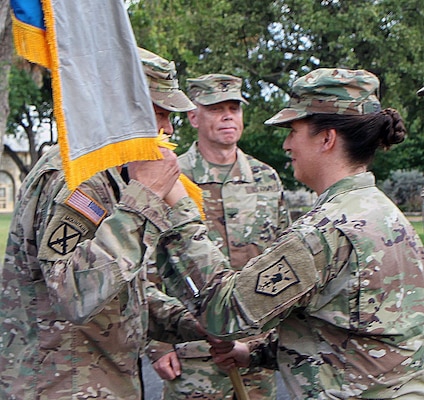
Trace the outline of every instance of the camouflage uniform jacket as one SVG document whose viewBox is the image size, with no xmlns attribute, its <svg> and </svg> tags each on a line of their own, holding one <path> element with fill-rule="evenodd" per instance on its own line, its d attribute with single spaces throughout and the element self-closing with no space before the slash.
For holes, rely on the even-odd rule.
<svg viewBox="0 0 424 400">
<path fill-rule="evenodd" d="M 194 142 L 188 151 L 179 157 L 179 163 L 181 170 L 189 179 L 197 184 L 203 190 L 204 207 L 206 218 L 205 222 L 208 228 L 208 235 L 215 245 L 227 256 L 233 269 L 240 270 L 249 259 L 262 253 L 289 224 L 289 214 L 283 198 L 283 187 L 277 172 L 270 166 L 237 149 L 237 160 L 229 172 L 222 175 L 219 170 L 205 160 L 197 148 L 197 142 Z M 177 346 L 181 349 L 179 355 L 187 358 L 210 356 L 208 343 L 191 342 Z M 153 362 L 166 353 L 172 351 L 171 347 L 153 341 L 148 345 L 147 353 Z"/>
<path fill-rule="evenodd" d="M 209 237 L 231 261 L 232 268 L 239 270 L 243 267 L 247 260 L 258 255 L 273 242 L 280 232 L 289 225 L 289 214 L 284 203 L 282 183 L 276 171 L 268 165 L 237 149 L 237 159 L 227 176 L 220 175 L 220 171 L 212 167 L 202 156 L 197 148 L 197 143 L 193 143 L 189 150 L 179 157 L 179 164 L 183 173 L 202 189 L 205 204 L 206 224 L 209 230 Z"/>
<path fill-rule="evenodd" d="M 93 399 L 113 399 L 138 400 L 142 398 L 140 379 L 137 363 L 147 335 L 149 312 L 152 320 L 150 335 L 157 338 L 176 341 L 196 339 L 193 317 L 181 308 L 175 300 L 168 298 L 146 283 L 143 257 L 147 257 L 156 244 L 158 233 L 170 227 L 167 215 L 170 211 L 158 197 L 137 182 L 124 183 L 116 169 L 98 174 L 83 184 L 74 193 L 69 191 L 64 180 L 58 149 L 57 146 L 43 157 L 30 173 L 22 185 L 11 224 L 4 265 L 1 269 L 0 316 L 1 333 L 0 346 L 0 399 L 42 399 L 46 400 Z M 180 336 L 171 335 L 186 322 L 187 334 Z M 148 294 L 152 301 L 147 303 Z"/>
<path fill-rule="evenodd" d="M 278 326 L 279 333 L 278 354 L 279 368 L 293 399 L 385 399 L 392 398 L 421 399 L 424 395 L 424 304 L 424 252 L 423 245 L 407 219 L 387 197 L 375 187 L 374 178 L 370 172 L 345 178 L 333 185 L 319 197 L 313 210 L 298 220 L 263 254 L 252 260 L 239 272 L 229 271 L 226 261 L 212 245 L 195 220 L 196 210 L 186 207 L 185 219 L 193 218 L 193 222 L 174 230 L 165 241 L 172 264 L 161 264 L 161 275 L 166 277 L 165 282 L 174 292 L 181 287 L 179 297 L 199 311 L 199 318 L 211 333 L 224 337 L 235 338 Z M 191 281 L 191 293 L 187 288 L 188 277 Z"/>
</svg>

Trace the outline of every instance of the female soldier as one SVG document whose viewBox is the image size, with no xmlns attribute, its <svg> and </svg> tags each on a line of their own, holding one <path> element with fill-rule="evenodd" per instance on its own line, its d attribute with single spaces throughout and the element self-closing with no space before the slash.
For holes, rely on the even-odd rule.
<svg viewBox="0 0 424 400">
<path fill-rule="evenodd" d="M 376 94 L 380 83 L 374 75 L 364 70 L 318 69 L 297 80 L 294 84 L 289 106 L 267 121 L 271 125 L 291 128 L 283 147 L 291 156 L 295 177 L 315 191 L 319 196 L 312 210 L 298 220 L 263 254 L 251 260 L 240 273 L 230 271 L 218 252 L 207 239 L 205 230 L 195 215 L 195 209 L 177 186 L 167 197 L 168 203 L 187 202 L 182 215 L 173 214 L 173 218 L 187 222 L 168 234 L 165 242 L 171 263 L 163 263 L 161 272 L 177 295 L 198 312 L 203 325 L 210 333 L 223 338 L 232 339 L 257 333 L 276 326 L 279 332 L 278 343 L 270 343 L 268 347 L 250 349 L 250 356 L 239 342 L 230 353 L 216 356 L 215 360 L 227 366 L 246 366 L 248 362 L 271 366 L 273 360 L 277 364 L 293 399 L 421 399 L 424 395 L 424 305 L 424 250 L 420 239 L 404 215 L 376 186 L 373 174 L 366 171 L 378 147 L 386 149 L 404 140 L 405 128 L 399 113 L 392 109 L 381 110 Z"/>
</svg>

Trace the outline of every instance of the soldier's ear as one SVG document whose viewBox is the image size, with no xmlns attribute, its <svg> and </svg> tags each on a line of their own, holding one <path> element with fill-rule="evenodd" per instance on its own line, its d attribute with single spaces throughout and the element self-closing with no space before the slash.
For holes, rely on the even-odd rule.
<svg viewBox="0 0 424 400">
<path fill-rule="evenodd" d="M 323 150 L 329 150 L 333 148 L 335 144 L 337 136 L 337 132 L 335 129 L 331 128 L 330 129 L 326 129 L 321 132 L 322 136 L 322 146 Z"/>
<path fill-rule="evenodd" d="M 187 114 L 189 120 L 192 127 L 197 129 L 199 125 L 198 126 L 198 121 L 197 114 L 196 110 L 191 110 L 193 111 L 188 111 Z"/>
</svg>

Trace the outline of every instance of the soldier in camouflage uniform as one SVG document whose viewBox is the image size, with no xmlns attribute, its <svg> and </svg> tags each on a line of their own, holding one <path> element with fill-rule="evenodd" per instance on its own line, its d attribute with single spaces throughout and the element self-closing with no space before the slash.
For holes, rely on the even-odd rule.
<svg viewBox="0 0 424 400">
<path fill-rule="evenodd" d="M 242 103 L 248 104 L 241 94 L 241 79 L 230 75 L 211 74 L 188 80 L 188 93 L 197 108 L 187 114 L 192 126 L 198 130 L 198 141 L 193 143 L 189 151 L 179 157 L 179 164 L 183 173 L 203 189 L 204 207 L 209 236 L 213 242 L 228 258 L 233 269 L 238 271 L 251 258 L 263 252 L 289 224 L 288 214 L 283 201 L 283 188 L 277 172 L 266 164 L 242 152 L 236 145 L 243 132 L 243 114 Z M 232 399 L 234 392 L 230 378 L 213 363 L 209 350 L 210 346 L 205 341 L 182 343 L 174 346 L 153 341 L 148 347 L 147 351 L 157 373 L 165 380 L 163 398 L 168 400 L 189 399 Z M 242 370 L 242 378 L 251 399 L 267 399 L 274 400 L 276 396 L 276 385 L 274 371 L 258 367 Z M 257 344 L 263 337 L 247 338 L 245 341 Z"/>
<path fill-rule="evenodd" d="M 185 203 L 185 213 L 179 217 L 187 222 L 166 235 L 169 263 L 160 263 L 160 272 L 170 290 L 198 312 L 200 320 L 210 333 L 228 339 L 234 339 L 278 327 L 279 337 L 277 341 L 251 351 L 242 343 L 236 341 L 233 350 L 226 354 L 214 354 L 214 360 L 222 366 L 273 365 L 278 366 L 293 399 L 395 399 L 416 400 L 424 398 L 424 247 L 417 234 L 405 216 L 375 185 L 375 177 L 366 170 L 378 147 L 386 148 L 403 141 L 406 133 L 402 120 L 395 109 L 381 109 L 377 94 L 379 86 L 378 78 L 365 70 L 328 69 L 323 68 L 311 72 L 295 81 L 289 105 L 265 123 L 276 126 L 290 127 L 290 132 L 282 147 L 291 155 L 295 178 L 316 191 L 319 196 L 312 210 L 295 222 L 261 255 L 253 259 L 239 272 L 231 271 L 227 262 L 208 239 L 196 210 L 184 196 L 180 186 L 171 192 L 167 199 L 172 204 Z"/>
<path fill-rule="evenodd" d="M 197 333 L 195 319 L 179 302 L 164 295 L 146 280 L 146 262 L 154 251 L 160 231 L 170 228 L 167 216 L 170 207 L 161 200 L 180 174 L 175 154 L 162 161 L 129 164 L 129 177 L 135 178 L 127 184 L 122 178 L 117 167 L 97 174 L 73 191 L 67 189 L 58 147 L 53 147 L 35 166 L 25 180 L 20 191 L 10 229 L 4 265 L 1 270 L 0 315 L 1 334 L 0 345 L 0 399 L 27 399 L 60 400 L 81 399 L 140 400 L 142 396 L 141 380 L 138 364 L 148 334 L 153 337 L 177 342 L 205 337 Z M 145 51 L 140 52 L 148 61 L 145 68 L 156 110 L 168 116 L 170 111 L 184 111 L 195 107 L 178 87 L 173 65 Z M 168 117 L 164 120 L 157 116 L 158 127 L 173 132 Z M 157 175 L 165 181 L 157 181 Z"/>
</svg>

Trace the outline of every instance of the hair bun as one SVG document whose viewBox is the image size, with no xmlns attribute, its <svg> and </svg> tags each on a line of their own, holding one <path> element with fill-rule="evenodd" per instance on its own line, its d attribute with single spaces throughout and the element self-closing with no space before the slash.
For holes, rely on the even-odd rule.
<svg viewBox="0 0 424 400">
<path fill-rule="evenodd" d="M 406 129 L 401 116 L 396 109 L 388 108 L 381 111 L 384 116 L 385 116 L 386 120 L 385 129 L 382 133 L 382 144 L 385 148 L 389 148 L 391 145 L 401 143 L 405 139 L 406 133 Z"/>
</svg>

